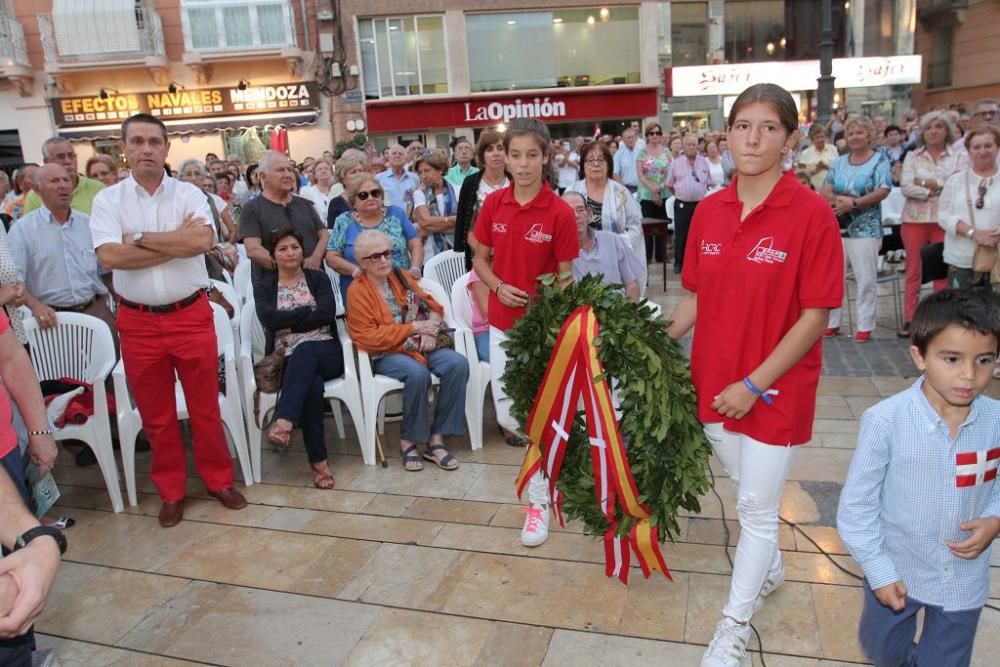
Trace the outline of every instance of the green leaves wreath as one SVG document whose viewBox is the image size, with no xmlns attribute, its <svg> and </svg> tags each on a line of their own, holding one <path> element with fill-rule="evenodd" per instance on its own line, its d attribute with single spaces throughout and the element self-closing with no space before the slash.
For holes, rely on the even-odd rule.
<svg viewBox="0 0 1000 667">
<path fill-rule="evenodd" d="M 540 292 L 527 311 L 507 334 L 508 361 L 503 379 L 508 395 L 513 399 L 512 414 L 522 424 L 526 423 L 562 324 L 574 309 L 587 304 L 593 308 L 599 322 L 598 353 L 606 375 L 616 380 L 615 392 L 623 414 L 618 424 L 627 447 L 629 461 L 642 501 L 651 511 L 651 524 L 656 527 L 661 542 L 679 534 L 678 509 L 700 512 L 699 496 L 709 491 L 708 462 L 711 450 L 697 415 L 695 395 L 686 358 L 678 343 L 664 333 L 664 320 L 651 317 L 652 309 L 647 305 L 638 306 L 630 302 L 618 287 L 601 283 L 600 277 L 588 276 L 560 290 L 553 274 L 541 278 Z M 582 412 L 577 413 L 557 486 L 564 495 L 563 510 L 568 517 L 581 519 L 588 534 L 603 535 L 610 525 L 595 501 L 594 482 L 587 432 Z M 617 535 L 627 535 L 637 520 L 624 514 L 619 506 Z"/>
</svg>

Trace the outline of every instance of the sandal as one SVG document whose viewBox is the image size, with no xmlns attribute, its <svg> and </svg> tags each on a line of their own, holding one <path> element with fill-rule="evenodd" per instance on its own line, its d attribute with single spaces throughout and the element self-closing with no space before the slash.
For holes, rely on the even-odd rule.
<svg viewBox="0 0 1000 667">
<path fill-rule="evenodd" d="M 434 463 L 441 469 L 450 471 L 459 468 L 459 462 L 448 451 L 442 444 L 428 444 L 426 449 L 422 454 L 423 458 Z M 433 453 L 439 450 L 444 451 L 446 455 L 439 459 Z"/>
<path fill-rule="evenodd" d="M 328 490 L 334 488 L 335 482 L 333 475 L 330 473 L 328 465 L 326 471 L 319 470 L 318 466 L 324 462 L 318 462 L 314 463 L 310 463 L 310 468 L 313 474 L 313 484 L 318 489 Z"/>
<path fill-rule="evenodd" d="M 268 441 L 282 449 L 289 449 L 292 430 L 280 430 L 277 426 L 273 426 L 268 432 L 267 437 Z"/>
<path fill-rule="evenodd" d="M 76 524 L 75 518 L 69 517 L 61 516 L 53 520 L 46 518 L 41 519 L 41 523 L 46 526 L 50 526 L 62 530 L 68 529 Z"/>
<path fill-rule="evenodd" d="M 417 445 L 412 445 L 401 452 L 401 458 L 403 466 L 406 471 L 415 472 L 422 470 L 424 466 L 419 456 L 410 453 L 417 450 Z"/>
</svg>

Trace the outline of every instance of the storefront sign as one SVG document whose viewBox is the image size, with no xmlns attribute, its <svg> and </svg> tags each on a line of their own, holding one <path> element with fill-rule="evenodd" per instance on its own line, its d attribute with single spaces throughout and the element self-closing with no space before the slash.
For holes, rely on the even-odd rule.
<svg viewBox="0 0 1000 667">
<path fill-rule="evenodd" d="M 516 118 L 536 118 L 545 122 L 565 122 L 654 116 L 657 112 L 657 93 L 655 87 L 607 87 L 595 90 L 578 89 L 549 93 L 531 92 L 509 95 L 480 95 L 462 98 L 436 98 L 413 100 L 370 101 L 365 104 L 369 130 L 373 133 L 410 131 L 440 128 L 487 126 L 505 124 Z"/>
<path fill-rule="evenodd" d="M 724 65 L 677 67 L 665 70 L 667 97 L 715 95 L 737 95 L 746 88 L 757 83 L 776 83 L 791 91 L 815 90 L 820 72 L 820 60 L 772 62 Z M 836 88 L 850 88 L 919 83 L 921 79 L 922 59 L 919 55 L 901 56 L 833 59 L 833 74 Z"/>
<path fill-rule="evenodd" d="M 104 100 L 99 96 L 55 98 L 51 101 L 56 126 L 60 128 L 119 122 L 137 113 L 148 113 L 163 119 L 188 119 L 220 116 L 266 114 L 278 112 L 315 110 L 321 107 L 317 82 L 309 81 L 247 87 L 242 90 L 235 86 L 189 90 L 185 89 L 175 92 L 159 91 L 116 94 L 110 92 Z"/>
</svg>

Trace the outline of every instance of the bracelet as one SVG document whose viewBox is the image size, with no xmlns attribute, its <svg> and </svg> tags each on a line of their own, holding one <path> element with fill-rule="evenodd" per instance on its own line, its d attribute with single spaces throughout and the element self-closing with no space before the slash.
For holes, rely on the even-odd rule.
<svg viewBox="0 0 1000 667">
<path fill-rule="evenodd" d="M 975 227 L 970 225 L 969 229 L 964 233 L 964 236 L 969 239 L 972 239 L 974 235 L 975 229 Z"/>
<path fill-rule="evenodd" d="M 29 438 L 31 436 L 43 436 L 47 435 L 51 436 L 54 433 L 49 429 L 44 429 L 46 430 L 28 431 Z"/>
<path fill-rule="evenodd" d="M 767 405 L 771 405 L 773 401 L 772 397 L 768 393 L 767 391 L 762 390 L 755 386 L 747 375 L 743 380 L 744 385 L 754 394 L 763 400 Z"/>
<path fill-rule="evenodd" d="M 505 284 L 503 280 L 499 281 L 494 290 L 496 295 L 499 296 L 499 290 L 501 286 Z"/>
<path fill-rule="evenodd" d="M 355 267 L 351 274 L 352 279 L 356 279 L 361 274 L 361 270 L 360 267 Z"/>
</svg>

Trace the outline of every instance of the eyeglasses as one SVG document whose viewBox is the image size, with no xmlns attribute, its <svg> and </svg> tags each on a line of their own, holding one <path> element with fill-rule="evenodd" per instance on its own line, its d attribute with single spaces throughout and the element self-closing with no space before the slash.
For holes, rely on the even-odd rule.
<svg viewBox="0 0 1000 667">
<path fill-rule="evenodd" d="M 374 263 L 384 260 L 391 260 L 392 254 L 392 249 L 381 252 L 372 254 L 364 258 Z"/>
<path fill-rule="evenodd" d="M 653 135 L 658 136 L 662 136 L 662 131 L 658 130 L 650 130 L 652 131 L 647 131 L 646 135 L 649 136 Z"/>
<path fill-rule="evenodd" d="M 975 209 L 982 209 L 985 204 L 985 196 L 988 189 L 988 185 L 987 181 L 981 181 L 978 187 L 977 194 L 977 198 L 975 202 Z"/>
<path fill-rule="evenodd" d="M 606 164 L 605 159 L 585 159 L 585 165 L 590 166 L 598 166 Z"/>
<path fill-rule="evenodd" d="M 997 117 L 1000 111 L 996 110 L 985 110 L 983 111 L 979 111 L 973 114 L 976 117 Z"/>
<path fill-rule="evenodd" d="M 370 197 L 377 198 L 381 198 L 383 195 L 383 189 L 372 189 L 374 190 L 358 192 L 356 196 L 358 200 L 362 201 L 366 201 Z"/>
</svg>

